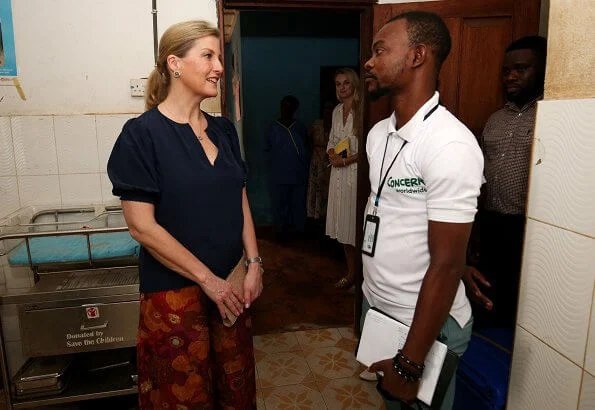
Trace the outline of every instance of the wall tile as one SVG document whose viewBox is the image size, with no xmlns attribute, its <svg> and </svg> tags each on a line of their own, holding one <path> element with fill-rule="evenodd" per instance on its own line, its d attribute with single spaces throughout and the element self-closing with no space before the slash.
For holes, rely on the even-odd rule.
<svg viewBox="0 0 595 410">
<path fill-rule="evenodd" d="M 107 173 L 101 173 L 101 184 L 102 198 L 103 204 L 117 204 L 120 202 L 119 197 L 114 196 L 112 193 L 112 189 L 113 187 L 111 182 L 108 177 Z"/>
<path fill-rule="evenodd" d="M 593 375 L 595 375 L 595 301 L 594 299 L 591 308 L 591 316 L 590 327 L 587 345 L 586 350 L 586 354 L 584 368 L 588 371 Z"/>
<path fill-rule="evenodd" d="M 589 324 L 589 309 L 591 302 L 595 280 L 595 241 L 587 237 L 529 219 L 527 224 L 519 300 L 518 324 L 582 367 Z"/>
<path fill-rule="evenodd" d="M 128 119 L 136 117 L 136 114 L 127 114 L 123 115 L 97 115 L 96 118 L 97 136 L 99 155 L 99 171 L 105 173 L 107 168 L 107 162 L 111 153 L 114 143 L 121 132 L 123 126 Z"/>
<path fill-rule="evenodd" d="M 592 0 L 555 1 L 551 0 L 546 3 L 549 8 L 548 41 L 548 54 L 545 83 L 545 94 L 547 99 L 555 99 L 576 98 L 582 96 L 592 98 L 595 94 L 595 78 L 592 74 L 593 67 L 595 67 L 595 54 L 590 48 L 584 49 L 581 44 L 595 44 L 595 30 L 589 29 L 595 19 L 595 11 Z"/>
<path fill-rule="evenodd" d="M 8 117 L 0 117 L 0 176 L 5 176 L 16 175 L 16 169 L 15 165 L 10 118 Z"/>
<path fill-rule="evenodd" d="M 578 232 L 595 236 L 595 213 L 592 206 L 595 201 L 595 190 L 592 189 L 595 178 L 595 163 L 592 159 L 595 154 L 595 139 L 592 134 L 595 127 L 595 98 L 586 100 L 544 101 L 539 103 L 536 126 L 528 206 L 528 216 Z"/>
<path fill-rule="evenodd" d="M 96 134 L 95 116 L 91 115 L 79 115 L 77 116 L 55 116 L 54 123 L 59 170 L 60 174 L 95 173 L 99 172 L 97 139 Z"/>
<path fill-rule="evenodd" d="M 583 382 L 581 388 L 580 400 L 578 410 L 591 410 L 595 409 L 595 377 L 587 372 L 583 372 Z"/>
<path fill-rule="evenodd" d="M 521 410 L 549 410 L 572 409 L 577 408 L 582 370 L 578 367 L 522 328 L 517 326 L 510 382 L 509 386 L 508 409 Z"/>
<path fill-rule="evenodd" d="M 61 204 L 60 188 L 58 175 L 47 175 L 43 176 L 18 176 L 19 192 L 22 207 L 30 205 L 57 205 Z"/>
<path fill-rule="evenodd" d="M 19 194 L 16 176 L 0 176 L 0 218 L 4 217 L 19 209 L 20 203 Z"/>
<path fill-rule="evenodd" d="M 60 175 L 60 183 L 63 205 L 86 205 L 97 204 L 102 202 L 100 174 L 73 174 L 69 175 Z"/>
<path fill-rule="evenodd" d="M 12 117 L 11 122 L 16 166 L 18 175 L 41 175 L 58 174 L 58 169 L 55 140 L 54 135 L 53 120 L 52 116 L 29 116 L 25 117 Z"/>
</svg>

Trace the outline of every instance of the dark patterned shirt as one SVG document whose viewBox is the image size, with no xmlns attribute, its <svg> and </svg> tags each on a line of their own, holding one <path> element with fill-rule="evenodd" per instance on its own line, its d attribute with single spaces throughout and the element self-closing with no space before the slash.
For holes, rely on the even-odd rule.
<svg viewBox="0 0 595 410">
<path fill-rule="evenodd" d="M 505 107 L 493 114 L 489 119 L 484 129 L 480 143 L 485 159 L 485 167 L 484 171 L 486 179 L 484 201 L 483 205 L 484 209 L 504 214 L 519 215 L 525 215 L 528 186 L 528 179 L 537 103 L 541 96 L 520 108 L 510 102 L 506 103 Z"/>
</svg>

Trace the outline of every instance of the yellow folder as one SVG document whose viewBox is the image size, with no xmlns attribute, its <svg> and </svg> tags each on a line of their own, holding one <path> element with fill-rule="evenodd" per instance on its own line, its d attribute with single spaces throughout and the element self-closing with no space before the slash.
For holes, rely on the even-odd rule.
<svg viewBox="0 0 595 410">
<path fill-rule="evenodd" d="M 338 142 L 334 149 L 336 154 L 337 154 L 345 158 L 350 155 L 350 148 L 349 139 L 348 137 Z"/>
</svg>

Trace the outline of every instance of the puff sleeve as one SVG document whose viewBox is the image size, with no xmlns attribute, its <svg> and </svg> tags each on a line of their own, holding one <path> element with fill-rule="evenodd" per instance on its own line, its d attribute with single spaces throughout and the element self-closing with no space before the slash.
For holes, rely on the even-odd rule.
<svg viewBox="0 0 595 410">
<path fill-rule="evenodd" d="M 154 145 L 149 130 L 141 124 L 138 119 L 131 119 L 125 124 L 121 133 L 117 139 L 108 161 L 107 172 L 113 186 L 112 193 L 122 200 L 145 202 L 155 204 L 159 199 L 160 192 Z"/>
</svg>

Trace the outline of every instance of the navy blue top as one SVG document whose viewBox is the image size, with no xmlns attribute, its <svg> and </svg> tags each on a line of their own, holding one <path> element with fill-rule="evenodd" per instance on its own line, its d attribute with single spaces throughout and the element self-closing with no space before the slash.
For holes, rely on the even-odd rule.
<svg viewBox="0 0 595 410">
<path fill-rule="evenodd" d="M 271 181 L 276 184 L 302 184 L 306 182 L 309 170 L 309 159 L 304 143 L 307 133 L 307 128 L 299 120 L 295 120 L 288 128 L 278 121 L 275 121 L 271 123 L 266 133 L 265 150 L 270 153 L 270 171 Z"/>
<path fill-rule="evenodd" d="M 246 170 L 240 154 L 238 135 L 232 123 L 223 117 L 213 117 L 203 112 L 208 124 L 206 132 L 219 151 L 213 166 L 209 161 L 201 145 L 189 124 L 177 123 L 163 115 L 156 107 L 133 119 L 125 124 L 115 144 L 108 163 L 108 174 L 113 186 L 113 194 L 124 200 L 154 203 L 156 221 L 210 269 L 217 276 L 225 278 L 241 258 L 243 250 L 242 234 L 243 224 L 242 193 L 246 178 Z M 141 246 L 139 262 L 141 292 L 151 292 L 176 289 L 197 284 L 164 266 Z"/>
</svg>

